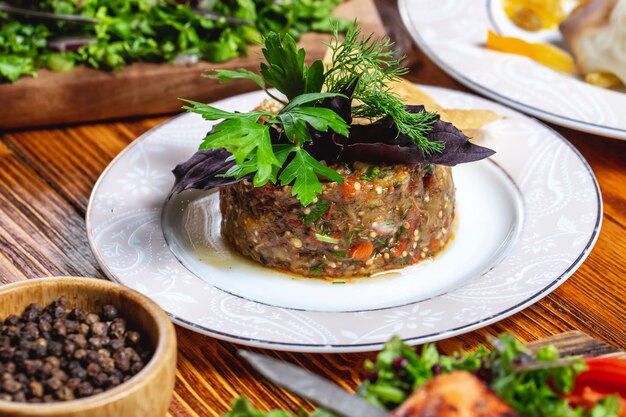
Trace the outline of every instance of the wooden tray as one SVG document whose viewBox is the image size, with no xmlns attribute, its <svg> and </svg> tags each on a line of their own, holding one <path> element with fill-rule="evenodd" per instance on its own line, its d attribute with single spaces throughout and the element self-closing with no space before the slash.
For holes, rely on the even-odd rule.
<svg viewBox="0 0 626 417">
<path fill-rule="evenodd" d="M 144 116 L 180 112 L 181 103 L 178 97 L 207 102 L 259 88 L 251 82 L 240 82 L 222 85 L 212 80 L 203 79 L 199 76 L 213 68 L 232 69 L 242 67 L 257 71 L 259 66 L 260 46 L 249 47 L 248 55 L 219 64 L 203 62 L 190 66 L 175 66 L 168 64 L 136 63 L 114 73 L 79 67 L 67 73 L 56 73 L 46 70 L 40 70 L 36 78 L 24 77 L 14 84 L 0 84 L 0 95 L 4 107 L 0 114 L 0 129 L 17 128 L 81 122 L 136 116 Z M 347 0 L 335 10 L 335 15 L 352 19 L 358 18 L 364 33 L 385 34 L 373 0 Z M 300 43 L 307 51 L 307 58 L 311 61 L 323 57 L 326 49 L 322 42 L 329 42 L 330 34 L 308 33 L 302 37 Z"/>
</svg>

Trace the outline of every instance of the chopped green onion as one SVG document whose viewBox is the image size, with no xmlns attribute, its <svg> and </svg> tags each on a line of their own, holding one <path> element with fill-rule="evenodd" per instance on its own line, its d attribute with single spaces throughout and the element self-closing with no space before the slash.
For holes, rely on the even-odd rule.
<svg viewBox="0 0 626 417">
<path fill-rule="evenodd" d="M 324 235 L 323 235 L 316 233 L 315 236 L 317 240 L 322 242 L 334 244 L 338 244 L 339 242 L 339 240 L 330 236 Z"/>
</svg>

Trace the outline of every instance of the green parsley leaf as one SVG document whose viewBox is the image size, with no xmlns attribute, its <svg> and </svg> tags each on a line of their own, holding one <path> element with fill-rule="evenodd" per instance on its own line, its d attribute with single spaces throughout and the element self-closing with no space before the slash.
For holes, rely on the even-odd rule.
<svg viewBox="0 0 626 417">
<path fill-rule="evenodd" d="M 247 79 L 252 81 L 256 84 L 262 89 L 265 90 L 266 86 L 264 81 L 262 77 L 257 74 L 244 68 L 240 68 L 235 70 L 226 70 L 222 69 L 212 70 L 214 73 L 204 74 L 201 76 L 211 79 L 217 79 L 221 84 L 226 83 L 231 81 L 235 79 Z"/>
<path fill-rule="evenodd" d="M 319 200 L 309 214 L 306 215 L 303 219 L 303 223 L 311 223 L 323 216 L 329 209 L 331 204 L 328 200 Z"/>
<path fill-rule="evenodd" d="M 294 107 L 285 112 L 279 113 L 277 117 L 281 120 L 287 136 L 291 141 L 296 142 L 296 137 L 304 141 L 311 139 L 307 128 L 306 123 L 310 124 L 317 131 L 325 132 L 331 129 L 341 135 L 347 136 L 349 133 L 349 127 L 345 121 L 336 113 L 330 109 L 305 106 Z"/>
<path fill-rule="evenodd" d="M 181 99 L 181 101 L 184 101 L 193 105 L 193 107 L 183 106 L 182 108 L 188 111 L 199 114 L 205 119 L 211 121 L 223 119 L 244 119 L 257 122 L 261 116 L 275 117 L 273 114 L 265 111 L 255 111 L 244 113 L 229 112 L 203 103 L 196 102 L 191 100 Z"/>
<path fill-rule="evenodd" d="M 292 195 L 297 197 L 304 207 L 308 206 L 322 190 L 321 182 L 319 182 L 318 175 L 339 183 L 343 183 L 343 177 L 335 171 L 322 164 L 314 158 L 306 151 L 299 147 L 293 147 L 294 157 L 292 161 L 286 166 L 280 175 L 279 179 L 282 186 L 293 184 Z"/>
<path fill-rule="evenodd" d="M 290 100 L 299 95 L 307 93 L 320 93 L 324 80 L 324 67 L 321 60 L 317 60 L 309 68 L 305 62 L 306 51 L 302 48 L 297 50 L 295 39 L 288 34 L 282 36 L 272 31 L 265 40 L 265 46 L 262 51 L 267 63 L 262 63 L 260 71 L 264 79 Z"/>
<path fill-rule="evenodd" d="M 250 157 L 241 164 L 234 165 L 225 173 L 219 176 L 228 177 L 242 178 L 250 174 L 257 172 L 257 157 L 255 155 Z M 277 183 L 277 176 L 280 169 L 284 164 L 288 156 L 293 150 L 291 145 L 286 145 L 282 144 L 278 145 L 273 144 L 273 149 L 274 155 L 279 162 L 279 165 L 272 165 L 272 170 L 269 181 L 273 183 Z M 255 181 L 255 186 L 259 186 L 266 184 L 264 183 L 259 183 L 259 185 Z"/>
<path fill-rule="evenodd" d="M 238 165 L 242 164 L 247 160 L 251 163 L 256 156 L 256 173 L 254 179 L 255 186 L 260 186 L 265 184 L 272 178 L 273 166 L 281 167 L 281 163 L 276 157 L 273 152 L 269 130 L 269 126 L 257 123 L 253 119 L 247 118 L 235 118 L 228 119 L 214 126 L 213 130 L 205 139 L 199 149 L 212 149 L 223 148 L 233 154 Z"/>
<path fill-rule="evenodd" d="M 342 97 L 347 98 L 344 94 L 339 93 L 323 92 L 315 92 L 311 93 L 307 93 L 299 95 L 290 100 L 289 103 L 279 112 L 282 113 L 288 112 L 293 108 L 314 102 L 316 102 L 327 98 L 338 97 Z"/>
</svg>

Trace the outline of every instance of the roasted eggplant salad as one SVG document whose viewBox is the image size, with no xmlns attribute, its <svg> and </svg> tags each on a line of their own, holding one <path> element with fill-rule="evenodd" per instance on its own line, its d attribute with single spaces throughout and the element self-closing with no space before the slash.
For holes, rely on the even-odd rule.
<svg viewBox="0 0 626 417">
<path fill-rule="evenodd" d="M 626 417 L 626 361 L 614 358 L 559 357 L 557 349 L 552 345 L 545 346 L 532 353 L 510 334 L 503 334 L 497 339 L 491 340 L 491 351 L 481 344 L 473 353 L 441 355 L 434 344 L 425 344 L 417 351 L 398 338 L 391 339 L 374 360 L 365 362 L 362 382 L 357 390 L 357 394 L 372 404 L 390 412 L 388 417 Z M 293 417 L 291 413 L 280 410 L 265 412 L 256 409 L 243 397 L 233 402 L 233 409 L 223 417 Z M 310 414 L 301 412 L 299 417 L 336 417 L 332 413 L 319 409 Z"/>
<path fill-rule="evenodd" d="M 222 236 L 232 247 L 245 256 L 269 267 L 305 276 L 335 277 L 364 276 L 413 264 L 432 257 L 442 250 L 450 239 L 455 215 L 455 190 L 450 166 L 488 158 L 494 151 L 471 143 L 464 133 L 418 103 L 405 103 L 391 88 L 407 71 L 394 56 L 392 45 L 387 39 L 361 35 L 356 24 L 340 42 L 338 33 L 330 43 L 328 65 L 318 60 L 309 65 L 305 64 L 305 51 L 298 48 L 292 36 L 270 33 L 265 40 L 260 75 L 246 70 L 218 70 L 207 76 L 223 82 L 244 79 L 254 82 L 267 93 L 268 99 L 251 112 L 227 112 L 205 104 L 186 100 L 186 109 L 212 121 L 220 120 L 205 137 L 197 153 L 174 169 L 176 179 L 171 195 L 187 189 L 220 189 L 220 207 L 222 214 Z"/>
</svg>

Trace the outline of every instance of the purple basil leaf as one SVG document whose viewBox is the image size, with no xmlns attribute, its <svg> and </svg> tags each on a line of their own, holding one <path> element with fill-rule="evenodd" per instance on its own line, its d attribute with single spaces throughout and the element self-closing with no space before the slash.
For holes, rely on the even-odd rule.
<svg viewBox="0 0 626 417">
<path fill-rule="evenodd" d="M 340 160 L 346 162 L 352 162 L 357 161 L 375 163 L 404 164 L 413 164 L 426 162 L 421 149 L 415 145 L 409 146 L 400 146 L 379 142 L 377 143 L 358 143 L 347 145 L 343 150 L 340 156 Z"/>
<path fill-rule="evenodd" d="M 320 132 L 313 129 L 310 129 L 312 140 L 303 145 L 304 149 L 318 161 L 325 161 L 328 165 L 337 162 L 344 146 L 340 143 L 342 137 L 331 131 L 325 132 Z"/>
<path fill-rule="evenodd" d="M 333 111 L 337 114 L 350 126 L 352 122 L 352 96 L 358 83 L 358 77 L 354 77 L 347 85 L 340 89 L 339 93 L 344 95 L 347 97 L 342 97 L 338 96 L 325 99 L 320 103 L 319 107 L 327 108 Z"/>
<path fill-rule="evenodd" d="M 174 194 L 178 193 L 187 189 L 201 189 L 205 190 L 221 186 L 233 184 L 242 180 L 231 177 L 227 177 L 217 176 L 225 173 L 235 164 L 235 160 L 227 160 L 232 155 L 224 149 L 220 149 L 202 150 L 198 151 L 187 161 L 179 164 L 173 171 L 175 178 L 175 183 L 168 197 L 169 198 Z"/>
<path fill-rule="evenodd" d="M 439 120 L 437 120 L 428 136 L 429 141 L 439 141 L 444 143 L 446 149 L 441 153 L 435 153 L 425 156 L 429 163 L 452 166 L 462 163 L 472 162 L 486 158 L 494 154 L 496 152 L 490 149 L 470 143 L 469 138 L 458 129 L 450 123 Z"/>
<path fill-rule="evenodd" d="M 345 162 L 359 161 L 368 162 L 401 163 L 426 163 L 452 166 L 486 158 L 494 154 L 493 150 L 472 144 L 466 135 L 450 123 L 437 119 L 427 137 L 431 141 L 442 142 L 445 147 L 442 153 L 434 153 L 427 155 L 407 136 L 399 133 L 392 119 L 385 117 L 369 125 L 352 125 L 349 141 L 341 152 L 339 159 Z M 424 111 L 424 106 L 407 106 L 407 110 L 412 113 Z"/>
</svg>

